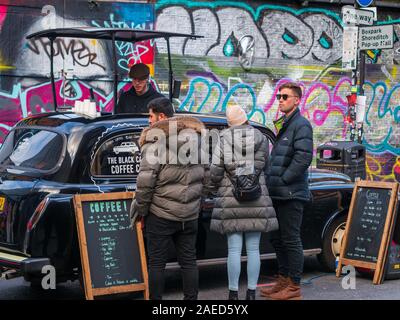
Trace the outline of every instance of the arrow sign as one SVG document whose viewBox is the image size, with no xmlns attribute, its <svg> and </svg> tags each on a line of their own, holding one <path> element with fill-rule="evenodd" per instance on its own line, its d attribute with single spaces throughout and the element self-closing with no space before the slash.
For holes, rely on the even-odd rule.
<svg viewBox="0 0 400 320">
<path fill-rule="evenodd" d="M 348 24 L 365 25 L 373 25 L 374 19 L 374 12 L 368 10 L 364 10 L 354 9 L 354 8 L 350 6 L 346 6 L 342 8 L 343 19 L 344 23 Z"/>
</svg>

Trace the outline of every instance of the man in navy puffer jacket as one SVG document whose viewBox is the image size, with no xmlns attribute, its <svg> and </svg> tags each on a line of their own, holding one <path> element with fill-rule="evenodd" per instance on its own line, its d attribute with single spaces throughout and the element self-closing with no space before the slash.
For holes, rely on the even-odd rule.
<svg viewBox="0 0 400 320">
<path fill-rule="evenodd" d="M 300 234 L 304 205 L 310 198 L 310 193 L 308 187 L 308 168 L 311 163 L 313 155 L 313 132 L 311 124 L 300 113 L 299 106 L 302 95 L 302 90 L 296 83 L 284 83 L 279 89 L 277 96 L 280 111 L 285 115 L 274 122 L 277 132 L 277 140 L 270 155 L 270 165 L 267 177 L 267 184 L 273 203 L 279 223 L 279 230 L 271 234 L 271 240 L 277 255 L 279 270 L 278 282 L 271 288 L 261 290 L 261 295 L 278 300 L 301 299 L 300 283 L 304 262 L 303 249 Z"/>
</svg>

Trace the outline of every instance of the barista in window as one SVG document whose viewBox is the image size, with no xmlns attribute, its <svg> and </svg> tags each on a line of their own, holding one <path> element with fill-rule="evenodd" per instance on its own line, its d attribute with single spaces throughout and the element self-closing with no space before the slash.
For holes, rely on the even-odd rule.
<svg viewBox="0 0 400 320">
<path fill-rule="evenodd" d="M 141 63 L 139 63 L 132 66 L 129 72 L 129 76 L 132 80 L 132 87 L 127 91 L 122 93 L 119 98 L 118 103 L 114 111 L 114 114 L 127 113 L 148 113 L 148 109 L 147 106 L 150 101 L 156 98 L 164 97 L 161 93 L 157 92 L 149 83 L 149 77 L 150 71 L 148 65 Z"/>
</svg>

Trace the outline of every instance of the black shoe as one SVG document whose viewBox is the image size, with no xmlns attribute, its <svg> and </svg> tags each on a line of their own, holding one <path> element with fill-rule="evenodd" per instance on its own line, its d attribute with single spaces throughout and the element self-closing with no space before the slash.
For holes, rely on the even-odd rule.
<svg viewBox="0 0 400 320">
<path fill-rule="evenodd" d="M 229 295 L 228 300 L 239 300 L 238 297 L 238 291 L 229 290 Z"/>
<path fill-rule="evenodd" d="M 254 290 L 248 289 L 246 293 L 246 300 L 255 300 L 255 298 L 256 290 Z"/>
</svg>

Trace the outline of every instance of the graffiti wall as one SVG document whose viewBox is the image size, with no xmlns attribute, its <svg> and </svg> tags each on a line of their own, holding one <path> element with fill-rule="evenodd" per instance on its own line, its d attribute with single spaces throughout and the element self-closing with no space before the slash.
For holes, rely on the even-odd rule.
<svg viewBox="0 0 400 320">
<path fill-rule="evenodd" d="M 55 0 L 20 0 L 0 1 L 0 145 L 3 141 L 5 135 L 16 122 L 22 118 L 30 115 L 53 110 L 53 101 L 50 78 L 50 40 L 46 38 L 27 40 L 25 36 L 43 30 L 64 27 L 103 27 L 149 29 L 154 29 L 154 6 L 143 3 L 129 3 L 99 2 Z M 82 100 L 94 96 L 101 110 L 112 111 L 113 106 L 112 79 L 112 48 L 110 42 L 69 38 L 57 38 L 54 42 L 54 71 L 56 82 L 57 106 L 73 106 L 76 100 Z M 154 44 L 149 41 L 134 44 L 116 41 L 118 71 L 121 79 L 126 79 L 129 67 L 138 62 L 148 63 L 154 75 Z M 120 90 L 129 88 L 129 83 L 122 81 L 119 85 Z"/>
<path fill-rule="evenodd" d="M 10 128 L 22 117 L 51 110 L 53 106 L 50 79 L 50 43 L 48 39 L 26 40 L 26 35 L 48 28 L 81 26 L 94 27 L 115 27 L 163 30 L 182 33 L 194 33 L 204 37 L 197 40 L 177 38 L 171 40 L 174 75 L 176 79 L 182 80 L 182 89 L 177 106 L 182 110 L 201 112 L 223 112 L 229 104 L 238 103 L 246 108 L 249 118 L 273 128 L 273 121 L 280 116 L 276 99 L 277 89 L 283 82 L 295 80 L 301 84 L 304 93 L 300 107 L 302 112 L 312 123 L 315 135 L 315 147 L 331 139 L 349 139 L 349 132 L 346 117 L 348 111 L 346 95 L 350 93 L 351 73 L 341 69 L 343 26 L 341 18 L 341 5 L 313 3 L 306 7 L 299 6 L 298 1 L 203 1 L 161 0 L 152 3 L 96 1 L 91 3 L 85 0 L 22 0 L 0 1 L 0 145 Z M 369 179 L 400 181 L 400 87 L 399 83 L 400 45 L 400 11 L 378 8 L 378 24 L 395 24 L 395 49 L 368 51 L 366 81 L 367 108 L 364 142 L 368 149 L 367 170 Z M 57 102 L 59 106 L 71 106 L 77 100 L 89 98 L 92 92 L 101 110 L 111 111 L 113 107 L 112 82 L 112 48 L 108 42 L 65 38 L 54 41 Z M 168 92 L 168 66 L 165 40 L 134 44 L 117 42 L 118 72 L 123 80 L 119 84 L 119 91 L 130 88 L 126 76 L 130 66 L 138 62 L 147 63 L 151 68 L 154 81 L 162 92 Z"/>
<path fill-rule="evenodd" d="M 304 7 L 285 1 L 258 2 L 252 1 L 197 1 L 161 0 L 156 3 L 156 29 L 204 35 L 202 40 L 177 40 L 172 46 L 176 59 L 174 63 L 176 77 L 184 80 L 185 89 L 181 97 L 180 109 L 203 112 L 224 111 L 229 104 L 238 103 L 246 107 L 249 118 L 273 127 L 273 120 L 280 116 L 276 99 L 277 89 L 284 82 L 294 80 L 302 85 L 304 94 L 301 104 L 302 113 L 311 121 L 314 129 L 315 147 L 331 139 L 350 139 L 346 117 L 348 109 L 346 96 L 351 92 L 351 73 L 341 69 L 343 26 L 341 18 L 341 6 L 319 6 L 315 5 Z M 394 180 L 400 173 L 398 166 L 400 151 L 400 138 L 398 130 L 400 95 L 399 74 L 398 70 L 400 59 L 400 14 L 379 9 L 378 14 L 379 24 L 394 23 L 396 35 L 394 50 L 367 51 L 367 70 L 365 90 L 367 97 L 368 108 L 364 127 L 365 131 L 364 142 L 368 149 L 367 170 L 369 179 Z M 157 42 L 156 65 L 162 64 L 165 59 L 166 43 Z"/>
</svg>

